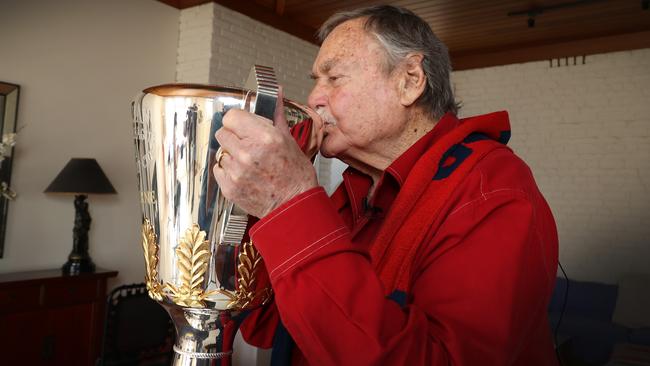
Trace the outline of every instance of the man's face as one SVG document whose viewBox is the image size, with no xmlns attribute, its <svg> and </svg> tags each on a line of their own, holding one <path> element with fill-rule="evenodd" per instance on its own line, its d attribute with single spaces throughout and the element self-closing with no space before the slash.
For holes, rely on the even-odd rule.
<svg viewBox="0 0 650 366">
<path fill-rule="evenodd" d="M 385 64 L 385 51 L 375 38 L 363 29 L 363 21 L 359 18 L 341 24 L 334 29 L 323 43 L 312 68 L 315 85 L 308 99 L 308 104 L 324 117 L 324 137 L 320 151 L 326 157 L 338 157 L 347 162 L 359 161 L 368 164 L 368 157 L 381 152 L 383 143 L 395 137 L 404 124 L 404 110 L 398 100 L 398 80 L 388 75 Z"/>
</svg>

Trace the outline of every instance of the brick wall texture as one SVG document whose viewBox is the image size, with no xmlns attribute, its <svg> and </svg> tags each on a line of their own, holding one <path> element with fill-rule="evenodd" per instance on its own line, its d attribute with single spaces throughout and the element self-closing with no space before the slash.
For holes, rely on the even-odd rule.
<svg viewBox="0 0 650 366">
<path fill-rule="evenodd" d="M 560 241 L 560 259 L 571 278 L 616 282 L 627 273 L 650 273 L 650 146 L 650 49 L 587 56 L 584 65 L 580 57 L 573 66 L 573 59 L 561 59 L 559 68 L 555 59 L 552 66 L 546 61 L 454 72 L 452 77 L 457 97 L 462 103 L 461 117 L 501 110 L 509 111 L 512 127 L 512 138 L 509 145 L 529 164 L 556 217 Z"/>
<path fill-rule="evenodd" d="M 181 10 L 177 76 L 177 82 L 197 82 L 239 87 L 243 86 L 253 65 L 258 64 L 274 67 L 279 83 L 284 87 L 286 97 L 304 104 L 313 83 L 309 78 L 312 63 L 318 51 L 318 47 L 310 43 L 261 23 L 241 14 L 214 3 L 210 3 Z"/>
<path fill-rule="evenodd" d="M 210 83 L 210 73 L 212 58 L 214 25 L 213 24 L 215 15 L 214 4 L 206 4 L 204 5 L 192 7 L 181 11 L 179 19 L 179 41 L 177 59 L 176 81 L 190 83 Z"/>
</svg>

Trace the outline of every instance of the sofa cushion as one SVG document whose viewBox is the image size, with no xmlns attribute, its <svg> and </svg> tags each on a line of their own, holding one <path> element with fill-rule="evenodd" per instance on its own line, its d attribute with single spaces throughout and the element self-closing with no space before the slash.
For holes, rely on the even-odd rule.
<svg viewBox="0 0 650 366">
<path fill-rule="evenodd" d="M 626 342 L 628 339 L 628 330 L 624 327 L 615 324 L 610 321 L 601 321 L 588 318 L 578 317 L 566 317 L 566 313 L 560 325 L 558 332 L 559 335 L 569 340 L 572 357 L 585 363 L 602 365 L 608 360 L 611 352 L 615 344 Z M 556 327 L 559 314 L 555 313 L 549 315 L 552 324 Z"/>
<path fill-rule="evenodd" d="M 565 302 L 566 279 L 557 277 L 556 282 L 548 309 L 549 313 L 559 313 L 562 311 L 564 300 Z"/>
<path fill-rule="evenodd" d="M 650 346 L 639 345 L 622 343 L 624 344 L 617 344 L 614 349 L 610 362 L 607 363 L 606 366 L 626 366 L 635 365 L 639 366 L 646 365 L 650 365 Z"/>
<path fill-rule="evenodd" d="M 635 344 L 650 345 L 650 328 L 639 328 L 635 329 L 630 329 L 629 332 L 628 339 L 630 343 Z"/>
<path fill-rule="evenodd" d="M 566 297 L 566 307 L 564 316 L 585 318 L 606 321 L 611 321 L 616 304 L 618 292 L 618 286 L 609 284 L 590 282 L 569 280 L 568 297 Z M 549 312 L 561 312 L 565 298 L 565 294 L 567 282 L 564 278 L 557 278 L 556 284 L 552 298 L 549 307 Z"/>
<path fill-rule="evenodd" d="M 613 315 L 613 321 L 617 323 L 631 328 L 650 327 L 650 278 L 646 275 L 634 275 L 630 274 L 622 277 L 619 282 L 619 294 L 615 311 Z"/>
</svg>

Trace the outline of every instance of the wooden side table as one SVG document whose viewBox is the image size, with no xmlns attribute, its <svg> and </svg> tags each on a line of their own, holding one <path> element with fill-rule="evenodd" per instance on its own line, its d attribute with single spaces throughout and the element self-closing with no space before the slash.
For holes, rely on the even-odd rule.
<svg viewBox="0 0 650 366">
<path fill-rule="evenodd" d="M 118 272 L 99 268 L 94 273 L 66 276 L 62 275 L 61 270 L 50 270 L 0 274 L 0 352 L 3 364 L 12 365 L 75 365 L 84 366 L 93 365 L 100 351 L 106 295 L 107 278 L 116 276 Z"/>
</svg>

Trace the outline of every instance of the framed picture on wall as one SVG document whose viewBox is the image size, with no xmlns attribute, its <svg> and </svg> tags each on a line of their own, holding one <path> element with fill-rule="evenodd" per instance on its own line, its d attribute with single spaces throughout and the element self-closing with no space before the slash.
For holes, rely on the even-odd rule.
<svg viewBox="0 0 650 366">
<path fill-rule="evenodd" d="M 7 216 L 9 201 L 15 197 L 15 194 L 11 188 L 10 183 L 12 165 L 13 149 L 16 127 L 20 88 L 18 85 L 4 82 L 0 82 L 0 135 L 2 139 L 0 143 L 0 243 L 0 258 L 4 257 L 4 242 L 6 230 Z"/>
</svg>

